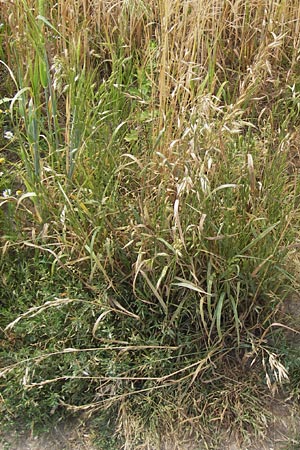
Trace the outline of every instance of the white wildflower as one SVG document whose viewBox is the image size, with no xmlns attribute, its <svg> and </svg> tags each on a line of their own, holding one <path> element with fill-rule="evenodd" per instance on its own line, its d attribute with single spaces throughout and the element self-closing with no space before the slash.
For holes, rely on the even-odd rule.
<svg viewBox="0 0 300 450">
<path fill-rule="evenodd" d="M 11 189 L 5 189 L 2 193 L 2 197 L 4 198 L 8 198 L 10 197 L 12 192 Z"/>
<path fill-rule="evenodd" d="M 9 140 L 13 139 L 14 135 L 12 131 L 5 131 L 4 134 L 4 138 Z"/>
</svg>

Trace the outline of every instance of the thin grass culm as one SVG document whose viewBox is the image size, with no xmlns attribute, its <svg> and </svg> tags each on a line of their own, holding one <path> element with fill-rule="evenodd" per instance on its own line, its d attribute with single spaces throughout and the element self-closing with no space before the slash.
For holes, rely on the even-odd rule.
<svg viewBox="0 0 300 450">
<path fill-rule="evenodd" d="M 245 442 L 253 435 L 264 437 L 271 419 L 268 408 L 277 396 L 294 397 L 298 384 L 288 348 L 278 344 L 278 333 L 293 329 L 299 333 L 300 323 L 279 325 L 288 300 L 299 287 L 297 252 L 299 237 L 299 89 L 300 1 L 178 1 L 52 1 L 18 0 L 1 4 L 0 21 L 0 121 L 1 129 L 0 144 L 1 310 L 0 414 L 7 427 L 20 421 L 24 428 L 35 430 L 48 424 L 78 416 L 105 423 L 114 436 L 115 449 L 162 448 L 175 440 L 179 448 L 185 448 L 182 439 L 197 439 L 208 448 L 222 444 L 220 431 L 228 430 Z"/>
</svg>

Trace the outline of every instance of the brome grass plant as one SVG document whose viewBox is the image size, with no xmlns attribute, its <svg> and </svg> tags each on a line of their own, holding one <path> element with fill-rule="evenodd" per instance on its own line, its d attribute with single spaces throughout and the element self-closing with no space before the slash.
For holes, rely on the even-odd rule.
<svg viewBox="0 0 300 450">
<path fill-rule="evenodd" d="M 83 411 L 108 423 L 124 441 L 122 448 L 141 448 L 151 443 L 158 448 L 168 436 L 193 435 L 210 442 L 216 427 L 228 427 L 244 435 L 250 431 L 264 434 L 269 418 L 267 407 L 272 395 L 288 381 L 288 370 L 272 335 L 281 325 L 276 318 L 288 294 L 298 286 L 298 276 L 288 262 L 295 256 L 299 231 L 299 199 L 298 166 L 300 2 L 296 1 L 169 1 L 52 1 L 18 0 L 1 4 L 1 60 L 0 121 L 2 128 L 0 164 L 2 248 L 1 260 L 2 308 L 1 415 L 13 423 L 22 418 L 25 427 L 45 425 L 50 414 L 54 421 Z"/>
</svg>

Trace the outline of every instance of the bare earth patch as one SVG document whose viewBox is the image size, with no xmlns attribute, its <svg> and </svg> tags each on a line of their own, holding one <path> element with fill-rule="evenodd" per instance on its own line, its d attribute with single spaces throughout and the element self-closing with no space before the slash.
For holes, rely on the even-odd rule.
<svg viewBox="0 0 300 450">
<path fill-rule="evenodd" d="M 93 445 L 90 434 L 87 429 L 86 429 L 76 422 L 69 422 L 58 426 L 57 426 L 50 432 L 41 436 L 36 437 L 23 435 L 16 432 L 10 435 L 1 436 L 2 443 L 0 443 L 0 450 L 7 450 L 5 449 L 14 450 L 96 450 L 96 447 Z"/>
<path fill-rule="evenodd" d="M 290 405 L 281 400 L 275 401 L 274 399 L 274 404 L 270 406 L 270 410 L 273 414 L 274 420 L 267 430 L 265 439 L 253 439 L 248 443 L 241 443 L 233 436 L 228 436 L 225 431 L 216 450 L 296 450 L 300 448 L 300 414 Z M 39 437 L 21 436 L 16 433 L 9 435 L 1 436 L 0 450 L 108 450 L 98 445 L 96 447 L 92 442 L 95 435 L 79 423 L 73 422 L 69 422 L 55 427 L 51 432 Z M 190 441 L 185 440 L 185 442 L 174 442 L 166 444 L 159 449 L 147 446 L 140 446 L 136 449 L 129 445 L 115 450 L 201 450 L 214 449 L 200 442 Z"/>
</svg>

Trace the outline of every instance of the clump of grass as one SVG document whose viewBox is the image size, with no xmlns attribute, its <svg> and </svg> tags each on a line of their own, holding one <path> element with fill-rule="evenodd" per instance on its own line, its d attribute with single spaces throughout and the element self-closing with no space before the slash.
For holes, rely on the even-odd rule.
<svg viewBox="0 0 300 450">
<path fill-rule="evenodd" d="M 20 182 L 23 190 L 19 197 L 2 195 L 2 208 L 11 208 L 11 217 L 3 243 L 3 285 L 9 291 L 14 279 L 8 263 L 13 260 L 12 245 L 20 255 L 31 255 L 22 268 L 27 274 L 21 297 L 25 299 L 32 272 L 40 275 L 35 293 L 14 312 L 8 301 L 2 335 L 13 341 L 6 350 L 15 349 L 13 361 L 3 364 L 5 403 L 22 412 L 27 408 L 35 421 L 39 409 L 61 411 L 115 412 L 121 434 L 135 446 L 142 434 L 160 440 L 162 420 L 170 435 L 175 423 L 190 424 L 192 432 L 200 433 L 212 423 L 230 424 L 243 431 L 253 428 L 262 431 L 266 420 L 260 393 L 278 388 L 288 377 L 277 353 L 265 340 L 281 303 L 297 279 L 286 269 L 286 257 L 297 237 L 299 220 L 297 170 L 290 170 L 289 162 L 298 116 L 297 73 L 296 69 L 299 11 L 291 1 L 283 6 L 267 2 L 171 2 L 118 2 L 112 6 L 101 0 L 89 6 L 84 2 L 47 3 L 25 0 L 6 5 L 3 13 L 7 43 L 4 66 L 15 87 L 9 102 L 9 119 L 14 131 Z M 51 280 L 60 274 L 68 292 L 58 294 Z M 249 387 L 257 375 L 257 383 Z"/>
</svg>

